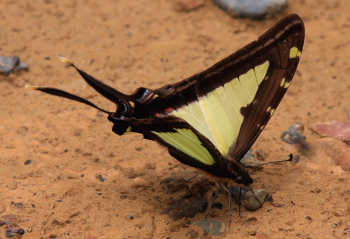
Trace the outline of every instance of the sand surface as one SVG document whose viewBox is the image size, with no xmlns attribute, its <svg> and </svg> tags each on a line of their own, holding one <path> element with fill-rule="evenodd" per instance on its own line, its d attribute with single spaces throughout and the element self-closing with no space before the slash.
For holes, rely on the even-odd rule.
<svg viewBox="0 0 350 239">
<path fill-rule="evenodd" d="M 156 88 L 169 83 L 174 83 L 205 69 L 256 38 L 281 18 L 290 13 L 297 13 L 305 20 L 306 36 L 302 58 L 292 84 L 274 116 L 253 147 L 254 152 L 260 151 L 266 161 L 286 159 L 290 153 L 301 156 L 299 163 L 272 164 L 251 172 L 255 188 L 264 188 L 272 191 L 275 202 L 284 206 L 276 207 L 268 203 L 256 212 L 244 212 L 241 218 L 234 209 L 230 231 L 221 235 L 226 238 L 350 238 L 350 232 L 350 174 L 338 166 L 321 149 L 318 136 L 308 128 L 313 123 L 332 120 L 347 121 L 350 86 L 350 4 L 349 0 L 329 1 L 290 1 L 289 8 L 274 18 L 264 21 L 232 18 L 208 1 L 202 8 L 188 12 L 177 11 L 173 1 L 84 1 L 66 0 L 22 1 L 2 0 L 0 12 L 0 56 L 17 55 L 31 67 L 28 71 L 0 77 L 0 216 L 13 215 L 18 226 L 26 230 L 23 238 L 213 238 L 191 223 L 204 218 L 206 214 L 198 214 L 193 218 L 174 221 L 167 215 L 161 214 L 171 203 L 181 199 L 183 192 L 170 192 L 160 184 L 161 180 L 194 170 L 173 159 L 165 149 L 139 135 L 118 136 L 111 131 L 111 126 L 104 114 L 86 106 L 63 99 L 24 89 L 25 84 L 57 87 L 82 96 L 111 111 L 116 107 L 93 91 L 72 68 L 66 68 L 56 57 L 63 56 L 71 60 L 82 69 L 125 93 L 130 93 L 138 87 Z M 280 135 L 296 121 L 305 125 L 305 134 L 314 152 L 305 155 L 296 147 L 280 141 Z M 225 223 L 229 222 L 228 195 L 222 192 L 217 200 L 223 204 L 223 210 L 214 210 L 210 216 Z M 0 230 L 0 238 L 5 238 L 5 225 Z M 33 160 L 31 164 L 23 164 L 29 159 Z"/>
</svg>

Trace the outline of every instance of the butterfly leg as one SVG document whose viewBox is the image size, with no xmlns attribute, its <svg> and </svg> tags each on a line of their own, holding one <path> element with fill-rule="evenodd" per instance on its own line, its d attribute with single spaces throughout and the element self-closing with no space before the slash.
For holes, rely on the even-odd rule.
<svg viewBox="0 0 350 239">
<path fill-rule="evenodd" d="M 227 193 L 228 191 L 229 199 L 229 220 L 228 227 L 229 229 L 232 221 L 232 209 L 233 199 L 232 201 L 233 196 L 232 192 L 229 189 L 229 188 L 225 182 L 225 186 Z M 240 210 L 241 206 L 240 199 L 238 203 L 239 207 L 239 216 L 240 214 Z"/>
<path fill-rule="evenodd" d="M 220 183 L 218 183 L 219 187 L 218 192 L 214 191 L 212 194 L 212 200 L 211 205 L 208 212 L 205 217 L 206 218 L 208 217 L 213 208 L 213 204 L 214 205 L 216 200 L 217 200 L 219 193 L 220 192 L 222 187 Z"/>
<path fill-rule="evenodd" d="M 195 184 L 195 186 L 197 186 L 210 180 L 207 178 L 204 179 L 200 182 Z M 192 179 L 192 178 L 188 180 L 186 181 L 188 181 Z M 198 175 L 197 173 L 196 177 Z"/>
</svg>

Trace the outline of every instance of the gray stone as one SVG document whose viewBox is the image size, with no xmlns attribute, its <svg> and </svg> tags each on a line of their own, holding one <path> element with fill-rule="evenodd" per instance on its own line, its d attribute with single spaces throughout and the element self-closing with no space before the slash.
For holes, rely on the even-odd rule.
<svg viewBox="0 0 350 239">
<path fill-rule="evenodd" d="M 265 19 L 270 18 L 283 10 L 288 4 L 288 0 L 213 0 L 218 6 L 232 15 L 246 18 L 259 19 Z"/>
<path fill-rule="evenodd" d="M 250 211 L 255 211 L 262 207 L 263 203 L 267 201 L 273 201 L 272 196 L 270 191 L 265 189 L 256 189 L 252 191 L 248 191 L 245 195 L 243 200 L 243 204 L 246 209 Z"/>
<path fill-rule="evenodd" d="M 243 157 L 240 161 L 240 164 L 244 165 L 246 167 L 253 168 L 260 167 L 260 163 L 259 160 L 254 157 L 251 148 Z"/>
<path fill-rule="evenodd" d="M 205 197 L 190 197 L 188 198 L 184 198 L 179 201 L 174 203 L 164 210 L 163 213 L 168 215 L 175 221 L 186 217 L 187 218 L 191 218 L 195 216 L 197 212 L 203 213 L 207 208 L 208 204 L 208 199 Z"/>
<path fill-rule="evenodd" d="M 8 75 L 9 74 L 13 72 L 23 70 L 27 70 L 28 68 L 28 64 L 20 60 L 21 59 L 17 56 L 7 56 L 9 57 L 0 56 L 0 73 Z"/>
<path fill-rule="evenodd" d="M 204 218 L 206 219 L 201 219 L 193 223 L 203 228 L 205 232 L 205 233 L 210 234 L 216 236 L 218 236 L 224 232 L 225 228 L 225 224 L 222 223 L 222 222 L 212 218 Z"/>
</svg>

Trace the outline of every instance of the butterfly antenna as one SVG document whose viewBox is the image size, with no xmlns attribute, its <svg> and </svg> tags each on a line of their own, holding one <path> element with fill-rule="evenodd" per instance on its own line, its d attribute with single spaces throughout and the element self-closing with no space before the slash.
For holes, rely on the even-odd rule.
<svg viewBox="0 0 350 239">
<path fill-rule="evenodd" d="M 293 160 L 293 156 L 291 153 L 289 156 L 289 159 L 285 160 L 273 161 L 265 163 L 260 164 L 256 167 L 261 167 L 259 166 L 275 163 L 279 163 L 291 161 Z"/>
<path fill-rule="evenodd" d="M 190 178 L 186 180 L 185 181 L 185 182 L 189 182 L 193 179 L 197 177 L 199 173 L 196 173 L 195 175 Z"/>
</svg>

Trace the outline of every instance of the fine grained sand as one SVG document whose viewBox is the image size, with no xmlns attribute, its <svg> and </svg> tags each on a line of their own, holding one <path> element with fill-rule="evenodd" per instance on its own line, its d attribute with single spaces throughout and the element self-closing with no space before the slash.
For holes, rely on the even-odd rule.
<svg viewBox="0 0 350 239">
<path fill-rule="evenodd" d="M 191 222 L 204 218 L 205 214 L 197 214 L 195 218 L 174 221 L 161 213 L 170 204 L 183 196 L 180 192 L 169 193 L 159 184 L 162 179 L 193 170 L 172 158 L 165 149 L 137 135 L 118 136 L 112 133 L 110 123 L 103 114 L 86 106 L 37 92 L 23 89 L 25 84 L 57 87 L 85 97 L 112 112 L 116 108 L 89 88 L 75 71 L 59 62 L 57 56 L 65 56 L 82 69 L 125 93 L 130 93 L 139 86 L 153 88 L 178 81 L 204 69 L 253 40 L 288 13 L 298 13 L 305 21 L 306 39 L 301 62 L 291 86 L 274 116 L 253 147 L 254 152 L 260 151 L 267 161 L 286 159 L 290 153 L 301 155 L 296 147 L 282 142 L 278 137 L 293 123 L 300 122 L 306 126 L 305 134 L 314 152 L 302 156 L 296 165 L 290 163 L 266 165 L 262 170 L 251 172 L 255 187 L 272 190 L 274 201 L 285 206 L 276 207 L 268 203 L 259 211 L 245 213 L 242 219 L 234 210 L 230 232 L 223 235 L 229 238 L 350 238 L 349 173 L 343 171 L 323 152 L 318 143 L 319 137 L 307 127 L 312 123 L 335 120 L 346 121 L 350 86 L 349 76 L 350 28 L 349 22 L 350 2 L 346 0 L 332 2 L 312 0 L 308 1 L 291 1 L 288 9 L 273 19 L 258 21 L 232 18 L 208 1 L 203 8 L 189 12 L 178 12 L 172 1 L 76 1 L 69 0 L 51 1 L 4 1 L 0 13 L 0 55 L 17 55 L 31 66 L 29 71 L 0 77 L 0 213 L 16 216 L 17 225 L 26 230 L 23 238 L 211 238 Z M 224 205 L 223 210 L 214 210 L 210 216 L 225 223 L 229 221 L 227 194 L 220 194 L 218 201 Z M 23 164 L 28 159 L 33 160 L 30 165 Z M 0 233 L 4 239 L 6 225 Z M 107 180 L 101 183 L 100 176 Z"/>
</svg>

